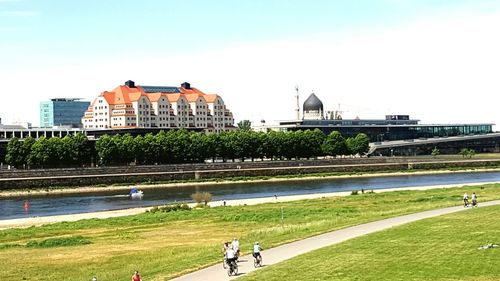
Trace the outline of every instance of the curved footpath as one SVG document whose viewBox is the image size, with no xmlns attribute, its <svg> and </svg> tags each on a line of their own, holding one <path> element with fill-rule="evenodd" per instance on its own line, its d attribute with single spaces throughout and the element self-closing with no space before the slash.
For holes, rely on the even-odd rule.
<svg viewBox="0 0 500 281">
<path fill-rule="evenodd" d="M 67 222 L 76 221 L 84 219 L 91 219 L 95 218 L 100 219 L 132 215 L 143 213 L 152 208 L 153 207 L 140 207 L 142 208 L 137 208 L 96 212 L 62 215 L 34 217 L 0 220 L 0 230 L 11 228 L 20 227 L 40 226 L 46 224 L 61 222 Z M 311 199 L 338 196 L 347 196 L 352 193 L 348 191 L 346 192 L 316 193 L 312 194 L 294 195 L 274 197 L 253 198 L 247 199 L 227 200 L 225 204 L 229 206 L 246 205 L 253 205 L 265 203 L 285 202 L 299 200 Z M 396 188 L 378 189 L 374 192 L 385 192 L 409 190 L 423 190 L 439 188 L 448 188 L 466 186 L 482 185 L 500 183 L 500 182 L 484 182 L 480 183 L 469 183 L 459 184 L 437 185 L 428 186 L 406 187 Z M 214 201 L 209 203 L 210 207 L 222 206 L 225 201 Z M 194 207 L 196 203 L 191 203 L 190 206 Z"/>
<path fill-rule="evenodd" d="M 423 219 L 439 216 L 465 210 L 468 210 L 462 206 L 452 207 L 422 212 L 373 222 L 359 225 L 319 235 L 273 248 L 262 252 L 264 266 L 269 266 L 311 251 L 343 242 L 347 240 L 393 227 Z M 238 272 L 238 276 L 228 277 L 226 270 L 222 268 L 222 262 L 204 269 L 173 279 L 171 281 L 226 280 L 232 280 L 258 269 L 254 268 L 253 263 L 253 257 L 250 255 L 240 257 Z M 481 203 L 480 207 L 492 206 L 500 204 L 500 200 Z"/>
</svg>

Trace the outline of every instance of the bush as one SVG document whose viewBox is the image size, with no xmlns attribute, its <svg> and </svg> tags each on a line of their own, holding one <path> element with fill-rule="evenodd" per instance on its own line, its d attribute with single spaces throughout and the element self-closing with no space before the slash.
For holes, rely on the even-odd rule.
<svg viewBox="0 0 500 281">
<path fill-rule="evenodd" d="M 156 206 L 149 210 L 149 212 L 153 213 L 160 212 L 165 212 L 180 211 L 191 210 L 191 208 L 185 203 L 181 203 L 183 204 L 177 203 L 179 204 L 172 205 L 168 205 L 160 207 Z"/>
<path fill-rule="evenodd" d="M 353 190 L 352 192 L 351 190 L 351 195 L 358 195 L 358 190 Z"/>
<path fill-rule="evenodd" d="M 207 206 L 208 202 L 212 201 L 212 194 L 208 192 L 197 192 L 193 194 L 192 193 L 191 197 L 195 202 L 199 204 L 203 202 L 205 206 Z"/>
</svg>

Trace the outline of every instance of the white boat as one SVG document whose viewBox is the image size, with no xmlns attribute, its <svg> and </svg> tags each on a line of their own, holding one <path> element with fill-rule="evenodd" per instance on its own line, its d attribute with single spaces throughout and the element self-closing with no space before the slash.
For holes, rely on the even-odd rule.
<svg viewBox="0 0 500 281">
<path fill-rule="evenodd" d="M 137 188 L 133 188 L 130 192 L 129 195 L 131 199 L 142 199 L 144 194 L 142 190 L 138 190 Z"/>
</svg>

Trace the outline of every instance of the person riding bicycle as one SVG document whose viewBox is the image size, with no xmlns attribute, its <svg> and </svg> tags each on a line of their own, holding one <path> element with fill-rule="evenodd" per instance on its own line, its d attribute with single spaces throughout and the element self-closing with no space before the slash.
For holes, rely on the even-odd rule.
<svg viewBox="0 0 500 281">
<path fill-rule="evenodd" d="M 230 242 L 225 242 L 223 246 L 222 251 L 224 259 L 224 269 L 226 264 L 227 264 L 226 255 L 227 249 L 230 248 L 229 243 Z"/>
<path fill-rule="evenodd" d="M 463 197 L 464 205 L 464 207 L 468 207 L 469 204 L 468 201 L 469 198 L 467 193 L 465 193 Z"/>
<path fill-rule="evenodd" d="M 228 247 L 226 250 L 225 255 L 226 263 L 230 266 L 236 266 L 236 262 L 237 256 L 236 258 L 236 253 L 232 247 Z"/>
<path fill-rule="evenodd" d="M 472 205 L 473 207 L 477 207 L 477 194 L 476 196 L 475 192 L 473 192 L 471 197 L 472 201 Z"/>
<path fill-rule="evenodd" d="M 257 257 L 262 258 L 261 253 L 260 255 L 260 251 L 262 251 L 262 249 L 259 244 L 259 242 L 255 242 L 253 249 L 253 254 L 252 252 L 253 257 L 257 259 Z"/>
<path fill-rule="evenodd" d="M 235 253 L 235 256 L 238 257 L 240 252 L 240 244 L 237 238 L 235 238 L 237 237 L 233 238 L 233 240 L 231 244 L 231 246 Z"/>
</svg>

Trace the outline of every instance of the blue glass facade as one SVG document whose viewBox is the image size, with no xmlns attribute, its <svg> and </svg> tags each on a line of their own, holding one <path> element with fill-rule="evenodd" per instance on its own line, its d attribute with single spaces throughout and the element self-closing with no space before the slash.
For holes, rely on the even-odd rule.
<svg viewBox="0 0 500 281">
<path fill-rule="evenodd" d="M 40 103 L 40 128 L 48 128 L 56 126 L 62 126 L 81 127 L 81 120 L 85 112 L 90 104 L 90 102 L 86 101 L 80 101 L 77 99 L 52 99 L 49 101 L 45 101 Z"/>
</svg>

